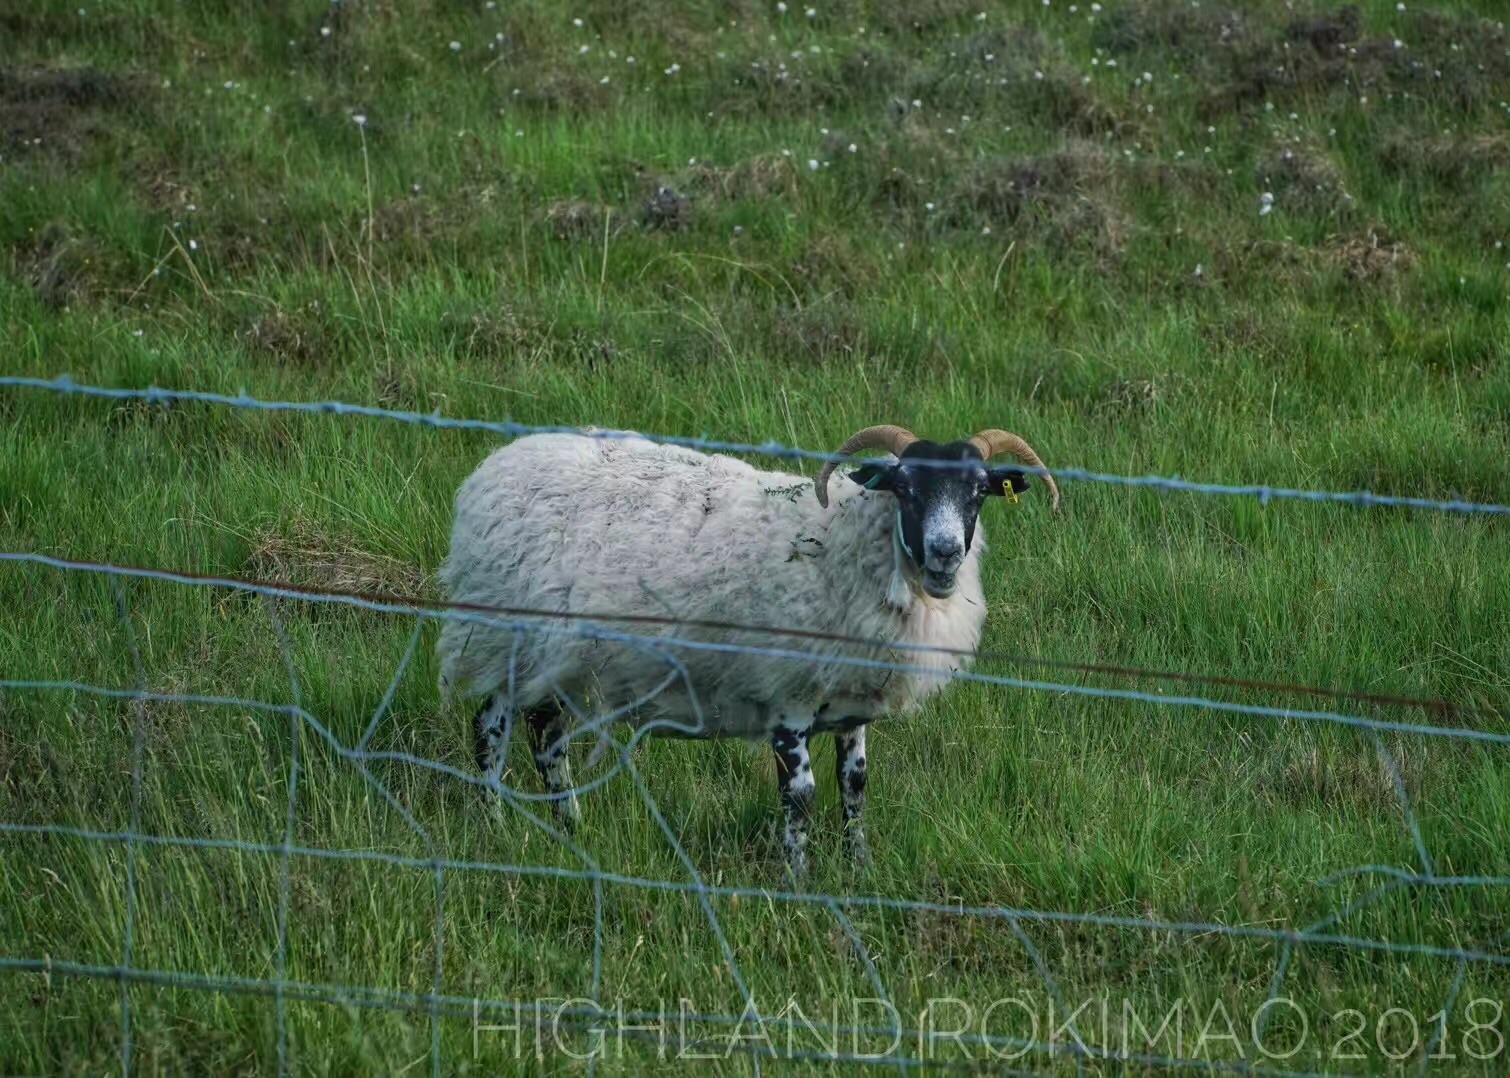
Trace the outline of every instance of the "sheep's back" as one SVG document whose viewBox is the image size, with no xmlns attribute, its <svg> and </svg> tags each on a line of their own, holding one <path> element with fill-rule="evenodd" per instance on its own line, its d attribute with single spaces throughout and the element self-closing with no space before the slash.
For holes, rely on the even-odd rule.
<svg viewBox="0 0 1510 1078">
<path fill-rule="evenodd" d="M 741 461 L 629 438 L 545 434 L 519 439 L 488 457 L 458 491 L 451 551 L 439 576 L 450 600 L 465 603 L 581 614 L 644 615 L 782 625 L 823 621 L 825 584 L 818 564 L 787 563 L 795 542 L 816 528 L 821 511 L 803 477 L 758 470 Z M 556 635 L 528 640 L 512 658 L 517 682 L 520 668 L 549 680 L 593 680 L 604 697 L 643 691 L 643 671 L 656 666 L 633 648 Z M 511 634 L 475 626 L 447 631 L 453 682 L 487 692 L 501 673 L 492 653 L 512 647 Z M 770 676 L 747 663 L 731 664 L 729 654 L 682 651 L 677 656 L 699 675 L 693 679 L 699 691 L 727 685 L 732 676 Z M 643 636 L 690 635 L 683 627 L 634 625 L 604 621 L 601 626 Z M 534 688 L 542 695 L 551 690 L 538 681 Z"/>
</svg>

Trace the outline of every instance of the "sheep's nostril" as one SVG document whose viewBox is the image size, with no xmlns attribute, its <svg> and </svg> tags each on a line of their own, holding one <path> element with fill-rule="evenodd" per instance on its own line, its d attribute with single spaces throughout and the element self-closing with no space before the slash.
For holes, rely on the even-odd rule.
<svg viewBox="0 0 1510 1078">
<path fill-rule="evenodd" d="M 934 544 L 931 551 L 934 559 L 940 563 L 948 564 L 957 562 L 963 557 L 963 548 L 961 543 L 956 540 L 941 540 Z"/>
</svg>

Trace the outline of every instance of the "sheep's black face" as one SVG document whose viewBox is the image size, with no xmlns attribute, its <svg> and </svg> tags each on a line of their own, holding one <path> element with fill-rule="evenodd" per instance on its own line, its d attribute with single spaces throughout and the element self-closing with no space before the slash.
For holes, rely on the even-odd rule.
<svg viewBox="0 0 1510 1078">
<path fill-rule="evenodd" d="M 925 593 L 943 599 L 954 593 L 957 573 L 971 544 L 983 498 L 1028 489 L 1028 477 L 1019 469 L 987 466 L 979 449 L 966 440 L 947 444 L 919 441 L 906 448 L 896 462 L 866 464 L 848 477 L 868 489 L 889 491 L 897 497 L 901 537 L 909 558 L 920 575 Z"/>
</svg>

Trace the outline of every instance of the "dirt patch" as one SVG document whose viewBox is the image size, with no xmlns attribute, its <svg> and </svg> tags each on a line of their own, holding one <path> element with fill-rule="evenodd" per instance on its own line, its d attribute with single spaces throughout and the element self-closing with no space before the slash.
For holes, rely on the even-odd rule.
<svg viewBox="0 0 1510 1078">
<path fill-rule="evenodd" d="M 132 167 L 132 173 L 146 203 L 154 211 L 175 216 L 194 211 L 202 202 L 198 186 L 187 181 L 172 164 L 166 160 L 159 159 L 150 161 L 138 161 Z"/>
<path fill-rule="evenodd" d="M 141 76 L 106 72 L 86 66 L 70 68 L 0 68 L 0 152 L 7 157 L 40 157 L 72 162 L 78 160 L 91 144 L 109 134 L 115 126 L 110 117 L 140 112 L 150 104 L 153 95 Z"/>
<path fill-rule="evenodd" d="M 1055 249 L 1087 248 L 1106 257 L 1120 252 L 1130 226 L 1117 200 L 1117 173 L 1111 154 L 1090 143 L 1074 143 L 1058 151 L 1038 156 L 990 160 L 980 163 L 963 181 L 958 205 L 946 215 L 950 224 L 988 227 L 1038 240 Z"/>
<path fill-rule="evenodd" d="M 1365 234 L 1336 239 L 1322 248 L 1322 257 L 1327 264 L 1341 269 L 1349 279 L 1357 281 L 1370 280 L 1411 270 L 1416 264 L 1416 256 L 1404 243 L 1391 240 L 1379 230 L 1370 229 Z"/>
<path fill-rule="evenodd" d="M 364 223 L 364 229 L 370 227 L 372 238 L 381 244 L 405 240 L 422 244 L 443 232 L 446 217 L 440 206 L 430 197 L 418 193 L 392 200 L 376 207 L 369 223 Z"/>
<path fill-rule="evenodd" d="M 796 308 L 786 305 L 779 306 L 772 324 L 776 347 L 781 351 L 806 362 L 823 363 L 833 359 L 845 359 L 864 354 L 865 329 L 852 310 L 837 303 L 825 303 L 815 306 Z"/>
<path fill-rule="evenodd" d="M 1360 94 L 1425 82 L 1426 69 L 1411 51 L 1398 46 L 1392 34 L 1365 35 L 1361 15 L 1351 4 L 1334 11 L 1293 19 L 1275 33 L 1261 34 L 1251 28 L 1245 33 L 1233 33 L 1208 68 L 1208 82 L 1216 86 L 1200 101 L 1199 112 L 1208 119 L 1253 106 L 1344 88 Z"/>
<path fill-rule="evenodd" d="M 1256 789 L 1280 803 L 1313 805 L 1319 802 L 1333 808 L 1365 807 L 1373 811 L 1394 811 L 1398 803 L 1394 774 L 1390 766 L 1375 752 L 1341 751 L 1332 746 L 1276 745 L 1270 747 L 1271 758 L 1257 778 Z M 1395 744 L 1389 748 L 1407 790 L 1419 789 L 1427 768 L 1428 760 L 1425 749 Z"/>
<path fill-rule="evenodd" d="M 1424 137 L 1406 132 L 1387 139 L 1380 148 L 1379 159 L 1384 167 L 1393 172 L 1425 174 L 1442 183 L 1457 186 L 1510 166 L 1510 137 L 1502 135 L 1483 135 L 1467 137 L 1446 135 Z"/>
<path fill-rule="evenodd" d="M 606 232 L 611 235 L 621 232 L 628 222 L 622 213 L 615 214 L 612 207 L 580 200 L 560 200 L 550 204 L 545 211 L 544 220 L 554 237 L 559 240 L 601 239 Z"/>
<path fill-rule="evenodd" d="M 248 322 L 235 334 L 255 354 L 286 366 L 307 366 L 331 357 L 332 350 L 328 332 L 318 316 L 318 302 L 309 307 L 290 311 L 280 307 L 259 315 Z"/>
<path fill-rule="evenodd" d="M 504 305 L 494 309 L 465 312 L 445 312 L 440 320 L 442 329 L 459 355 L 472 360 L 495 360 L 512 357 L 539 346 L 549 334 L 549 327 L 528 319 L 512 307 Z"/>
<path fill-rule="evenodd" d="M 1272 194 L 1277 209 L 1311 214 L 1342 215 L 1352 210 L 1355 200 L 1346 189 L 1340 168 L 1323 150 L 1313 147 L 1285 147 L 1260 161 L 1255 168 L 1255 178 L 1263 190 Z"/>
<path fill-rule="evenodd" d="M 700 198 L 725 202 L 756 200 L 795 194 L 798 174 L 794 159 L 776 154 L 763 154 L 731 167 L 722 167 L 705 163 L 689 166 L 682 181 L 688 191 Z M 843 151 L 845 146 L 831 137 L 825 146 L 825 153 L 832 155 Z"/>
<path fill-rule="evenodd" d="M 1484 107 L 1497 108 L 1506 100 L 1506 84 L 1510 79 L 1510 26 L 1503 20 L 1412 8 L 1407 17 L 1407 34 L 1412 49 L 1423 61 L 1421 74 L 1423 83 L 1429 67 L 1432 94 L 1465 113 Z"/>
<path fill-rule="evenodd" d="M 1357 5 L 1348 5 L 1329 13 L 1319 13 L 1295 19 L 1286 25 L 1284 33 L 1286 40 L 1297 43 L 1307 43 L 1317 54 L 1328 55 L 1336 54 L 1341 47 L 1358 40 L 1361 30 L 1361 19 Z"/>
<path fill-rule="evenodd" d="M 952 27 L 967 25 L 969 20 L 979 9 L 980 5 L 972 0 L 914 0 L 910 3 L 877 5 L 871 21 L 879 29 L 889 34 L 927 35 Z"/>
<path fill-rule="evenodd" d="M 1009 90 L 1009 99 L 1027 116 L 1074 135 L 1091 136 L 1110 132 L 1129 134 L 1133 125 L 1099 98 L 1076 69 L 1064 64 L 1052 64 L 1042 70 L 1042 78 L 1035 72 L 1032 76 L 1020 78 Z"/>
<path fill-rule="evenodd" d="M 113 279 L 112 266 L 104 247 L 89 236 L 76 233 L 65 225 L 55 223 L 45 227 L 13 248 L 13 255 L 18 275 L 29 284 L 39 301 L 48 308 L 58 309 L 94 299 L 107 288 L 107 282 Z"/>
<path fill-rule="evenodd" d="M 1164 0 L 1164 2 L 1123 4 L 1106 13 L 1091 34 L 1092 45 L 1116 54 L 1125 54 L 1147 49 L 1170 49 L 1185 58 L 1208 53 L 1213 47 L 1224 46 L 1249 37 L 1251 30 L 1248 20 L 1239 11 L 1214 5 L 1209 6 Z"/>
<path fill-rule="evenodd" d="M 875 286 L 879 268 L 864 252 L 857 251 L 851 239 L 842 233 L 825 232 L 809 236 L 792 255 L 785 269 L 792 284 L 812 296 L 827 295 L 851 298 Z"/>
<path fill-rule="evenodd" d="M 390 557 L 365 550 L 348 537 L 335 536 L 306 519 L 298 517 L 282 528 L 270 526 L 254 537 L 245 568 L 249 574 L 259 579 L 327 590 L 408 596 L 423 596 L 428 592 L 428 580 L 420 569 Z"/>
<path fill-rule="evenodd" d="M 551 68 L 533 81 L 519 87 L 519 94 L 510 98 L 512 103 L 531 107 L 543 111 L 579 114 L 596 111 L 608 107 L 612 101 L 612 87 L 603 85 L 594 75 Z"/>
<path fill-rule="evenodd" d="M 1096 415 L 1120 418 L 1153 410 L 1166 399 L 1170 391 L 1168 384 L 1151 379 L 1132 378 L 1117 380 L 1105 389 L 1093 409 Z"/>
</svg>

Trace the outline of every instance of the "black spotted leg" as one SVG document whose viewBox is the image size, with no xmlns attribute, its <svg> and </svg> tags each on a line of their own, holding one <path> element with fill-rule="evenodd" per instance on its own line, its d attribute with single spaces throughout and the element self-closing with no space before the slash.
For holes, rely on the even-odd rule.
<svg viewBox="0 0 1510 1078">
<path fill-rule="evenodd" d="M 866 796 L 867 770 L 865 727 L 860 726 L 850 731 L 835 733 L 837 784 L 841 794 L 843 809 L 843 842 L 851 858 L 862 865 L 870 860 L 862 819 Z"/>
<path fill-rule="evenodd" d="M 551 801 L 552 810 L 559 824 L 569 831 L 580 818 L 580 809 L 575 792 L 570 792 L 572 784 L 567 753 L 568 746 L 566 713 L 556 705 L 532 710 L 527 716 L 535 764 L 548 793 L 555 795 L 567 794 Z"/>
<path fill-rule="evenodd" d="M 815 784 L 809 752 L 811 719 L 783 715 L 772 734 L 772 743 L 775 753 L 779 794 L 784 817 L 784 849 L 787 866 L 794 878 L 804 876 L 807 866 L 808 829 L 815 800 Z"/>
</svg>

